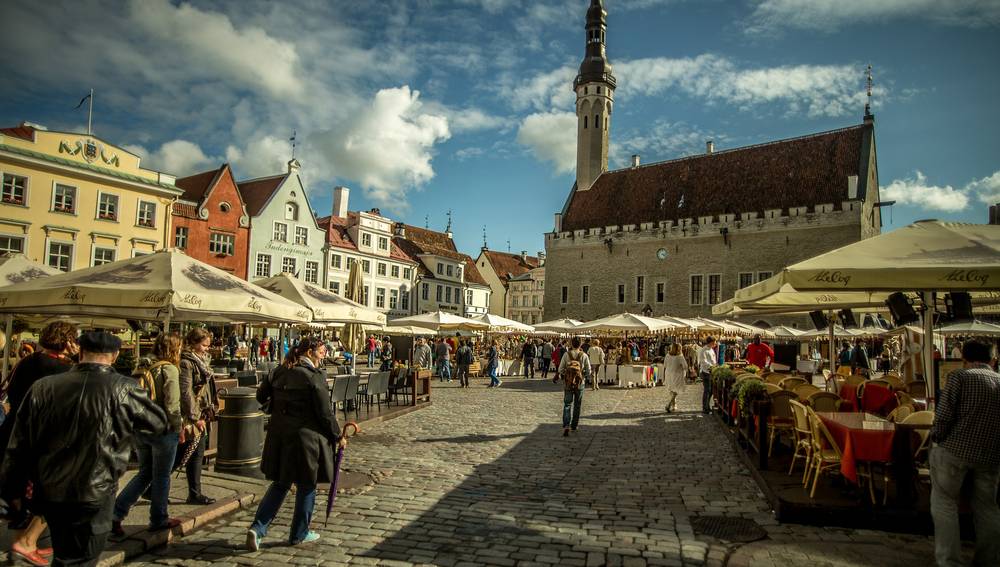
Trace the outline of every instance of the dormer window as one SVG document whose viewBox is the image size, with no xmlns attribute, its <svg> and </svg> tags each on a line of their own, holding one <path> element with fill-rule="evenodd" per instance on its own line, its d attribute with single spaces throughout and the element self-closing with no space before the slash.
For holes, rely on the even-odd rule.
<svg viewBox="0 0 1000 567">
<path fill-rule="evenodd" d="M 286 205 L 285 219 L 292 221 L 298 221 L 298 216 L 299 212 L 297 203 L 289 202 Z"/>
</svg>

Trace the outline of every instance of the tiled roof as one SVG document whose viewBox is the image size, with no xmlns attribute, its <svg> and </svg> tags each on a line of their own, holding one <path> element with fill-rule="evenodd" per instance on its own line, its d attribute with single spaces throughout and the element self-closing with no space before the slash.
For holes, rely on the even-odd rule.
<svg viewBox="0 0 1000 567">
<path fill-rule="evenodd" d="M 693 218 L 755 211 L 762 215 L 765 209 L 781 209 L 830 203 L 838 205 L 847 199 L 848 175 L 859 175 L 859 184 L 864 183 L 861 174 L 862 143 L 872 124 L 863 124 L 829 132 L 707 154 L 603 173 L 589 190 L 575 192 L 568 203 L 562 221 L 562 231 Z"/>
<path fill-rule="evenodd" d="M 524 259 L 518 254 L 509 253 L 487 250 L 482 251 L 487 257 L 501 281 L 506 284 L 511 276 L 518 276 L 539 265 L 539 259 L 536 257 L 528 256 Z"/>
<path fill-rule="evenodd" d="M 248 212 L 249 216 L 258 216 L 270 198 L 286 179 L 288 174 L 281 174 L 279 175 L 243 181 L 237 183 L 240 192 Z"/>
<path fill-rule="evenodd" d="M 221 176 L 228 164 L 223 164 L 219 168 L 185 177 L 176 179 L 175 185 L 185 192 L 179 199 L 193 202 L 200 203 L 205 194 L 214 183 L 217 178 Z"/>
<path fill-rule="evenodd" d="M 455 260 L 462 260 L 466 255 L 459 253 L 452 239 L 445 233 L 403 224 L 406 237 L 393 239 L 411 258 L 423 254 L 431 254 L 449 258 Z"/>
<path fill-rule="evenodd" d="M 489 287 L 488 283 L 479 271 L 475 263 L 474 259 L 467 255 L 464 255 L 464 272 L 465 276 L 464 278 L 467 283 L 472 283 L 484 286 Z"/>
<path fill-rule="evenodd" d="M 0 134 L 7 136 L 17 137 L 31 142 L 34 138 L 35 128 L 22 123 L 16 127 L 0 128 Z"/>
<path fill-rule="evenodd" d="M 331 246 L 353 250 L 357 250 L 356 244 L 351 240 L 347 230 L 348 226 L 348 219 L 343 217 L 325 216 L 316 220 L 321 230 L 326 231 L 326 243 Z"/>
</svg>

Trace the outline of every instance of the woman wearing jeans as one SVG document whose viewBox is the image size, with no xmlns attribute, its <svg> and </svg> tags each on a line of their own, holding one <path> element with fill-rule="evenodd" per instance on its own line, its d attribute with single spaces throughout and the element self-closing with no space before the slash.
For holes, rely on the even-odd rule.
<svg viewBox="0 0 1000 567">
<path fill-rule="evenodd" d="M 279 368 L 258 387 L 257 400 L 263 405 L 270 404 L 271 419 L 267 431 L 262 458 L 262 471 L 272 483 L 260 503 L 253 522 L 247 533 L 247 548 L 256 552 L 270 524 L 278 512 L 292 484 L 296 486 L 295 505 L 288 542 L 292 545 L 317 541 L 320 535 L 308 529 L 315 502 L 317 482 L 332 483 L 334 454 L 337 447 L 346 445 L 330 403 L 325 374 L 319 367 L 328 350 L 319 337 L 305 337 L 290 351 Z"/>
<path fill-rule="evenodd" d="M 167 510 L 170 484 L 170 474 L 173 466 L 183 419 L 180 410 L 179 364 L 182 342 L 178 334 L 161 334 L 154 345 L 153 354 L 155 361 L 148 360 L 140 363 L 140 368 L 146 368 L 153 380 L 150 396 L 166 414 L 170 428 L 165 434 L 157 436 L 137 435 L 137 450 L 139 457 L 139 470 L 118 496 L 114 507 L 112 533 L 117 536 L 123 536 L 122 522 L 131 508 L 147 488 L 151 488 L 150 525 L 151 530 L 170 529 L 180 524 L 179 520 L 169 518 Z"/>
</svg>

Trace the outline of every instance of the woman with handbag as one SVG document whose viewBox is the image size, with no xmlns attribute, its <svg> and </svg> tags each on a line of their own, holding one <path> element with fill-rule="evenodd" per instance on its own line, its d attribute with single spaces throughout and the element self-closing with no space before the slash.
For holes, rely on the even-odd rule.
<svg viewBox="0 0 1000 567">
<path fill-rule="evenodd" d="M 335 449 L 346 445 L 330 403 L 325 374 L 320 367 L 328 349 L 318 337 L 306 337 L 290 350 L 281 365 L 257 389 L 257 400 L 272 412 L 264 444 L 261 468 L 266 478 L 272 482 L 261 501 L 246 537 L 247 549 L 257 551 L 293 483 L 296 487 L 295 505 L 288 540 L 291 545 L 315 542 L 321 536 L 309 529 L 315 502 L 317 484 L 333 482 Z"/>
<path fill-rule="evenodd" d="M 185 422 L 183 433 L 187 442 L 197 443 L 197 447 L 186 464 L 186 472 L 188 487 L 187 503 L 204 505 L 214 503 L 215 499 L 202 494 L 201 479 L 202 464 L 209 432 L 209 425 L 215 413 L 213 372 L 209 366 L 208 353 L 213 337 L 211 333 L 202 328 L 194 328 L 188 332 L 184 340 L 184 348 L 180 361 L 181 412 Z"/>
</svg>

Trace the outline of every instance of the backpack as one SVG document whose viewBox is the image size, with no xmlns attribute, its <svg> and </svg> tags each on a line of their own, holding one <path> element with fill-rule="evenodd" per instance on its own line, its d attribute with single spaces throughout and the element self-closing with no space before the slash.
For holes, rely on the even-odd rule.
<svg viewBox="0 0 1000 567">
<path fill-rule="evenodd" d="M 577 390 L 584 381 L 582 366 L 579 360 L 574 357 L 573 354 L 568 352 L 566 355 L 568 357 L 568 361 L 562 373 L 562 378 L 564 381 L 566 390 Z"/>
<path fill-rule="evenodd" d="M 142 359 L 132 374 L 132 378 L 138 381 L 140 387 L 147 391 L 151 400 L 156 401 L 155 384 L 154 376 L 165 366 L 171 363 L 167 361 L 158 361 L 153 363 L 148 359 Z"/>
</svg>

